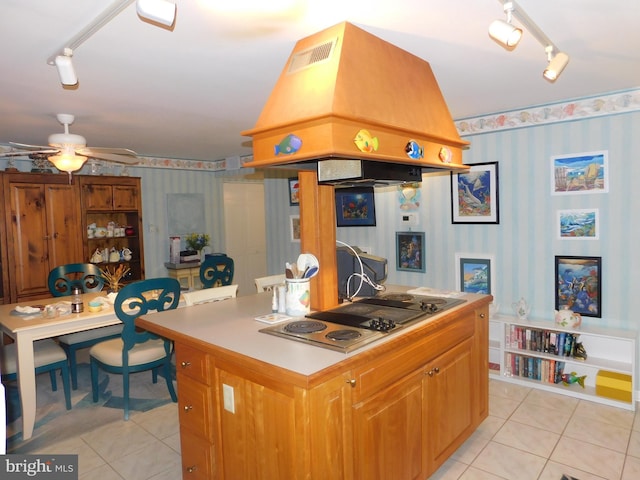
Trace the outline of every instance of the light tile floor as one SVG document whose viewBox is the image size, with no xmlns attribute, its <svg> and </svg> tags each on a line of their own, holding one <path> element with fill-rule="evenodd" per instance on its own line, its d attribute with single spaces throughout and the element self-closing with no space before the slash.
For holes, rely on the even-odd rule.
<svg viewBox="0 0 640 480">
<path fill-rule="evenodd" d="M 635 480 L 640 478 L 640 416 L 629 411 L 506 383 L 492 379 L 490 383 L 490 415 L 479 428 L 430 479 L 440 480 L 560 480 L 564 473 L 580 480 Z M 173 480 L 181 478 L 179 433 L 177 404 L 172 403 L 147 412 L 132 414 L 129 422 L 117 421 L 76 437 L 39 447 L 38 451 L 20 453 L 70 453 L 79 455 L 80 479 L 123 480 Z"/>
</svg>

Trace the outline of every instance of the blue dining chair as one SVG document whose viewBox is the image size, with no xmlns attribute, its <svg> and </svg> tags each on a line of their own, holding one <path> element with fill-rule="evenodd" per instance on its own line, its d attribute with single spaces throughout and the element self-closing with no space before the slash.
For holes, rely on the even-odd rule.
<svg viewBox="0 0 640 480">
<path fill-rule="evenodd" d="M 97 265 L 89 263 L 75 263 L 58 266 L 52 269 L 49 274 L 48 279 L 48 287 L 51 294 L 55 297 L 67 296 L 71 295 L 71 290 L 73 286 L 80 286 L 85 293 L 102 291 L 104 284 L 104 279 L 101 274 L 99 267 Z"/>
<path fill-rule="evenodd" d="M 234 272 L 234 263 L 233 259 L 224 254 L 207 254 L 200 267 L 200 278 L 203 288 L 207 288 L 230 285 L 232 284 Z"/>
<path fill-rule="evenodd" d="M 69 371 L 66 354 L 62 348 L 52 339 L 44 339 L 33 342 L 35 371 L 36 375 L 47 372 L 49 372 L 53 392 L 57 390 L 56 371 L 60 370 L 63 383 L 63 388 L 65 399 L 66 409 L 71 410 L 71 400 L 69 378 Z M 17 379 L 17 358 L 16 343 L 4 345 L 1 351 L 0 362 L 2 369 L 2 379 L 12 381 Z"/>
<path fill-rule="evenodd" d="M 48 287 L 50 292 L 54 297 L 58 297 L 71 295 L 72 286 L 80 286 L 85 293 L 102 291 L 104 284 L 104 280 L 97 265 L 89 263 L 76 263 L 58 266 L 51 270 L 48 277 Z M 114 325 L 65 335 L 58 337 L 59 343 L 66 353 L 69 364 L 71 379 L 71 388 L 76 391 L 78 387 L 77 376 L 77 351 L 92 346 L 101 341 L 119 337 L 122 330 L 122 325 Z"/>
<path fill-rule="evenodd" d="M 180 283 L 174 278 L 154 278 L 134 282 L 125 286 L 118 292 L 114 304 L 115 313 L 124 325 L 120 337 L 95 344 L 90 351 L 90 360 L 93 401 L 98 402 L 98 374 L 100 368 L 109 373 L 119 374 L 123 375 L 124 420 L 129 420 L 129 392 L 130 374 L 151 369 L 153 383 L 157 383 L 158 370 L 162 369 L 172 401 L 176 403 L 177 399 L 172 380 L 171 358 L 174 344 L 169 340 L 161 338 L 150 332 L 136 328 L 135 321 L 138 317 L 154 311 L 163 311 L 177 308 L 180 300 Z"/>
</svg>

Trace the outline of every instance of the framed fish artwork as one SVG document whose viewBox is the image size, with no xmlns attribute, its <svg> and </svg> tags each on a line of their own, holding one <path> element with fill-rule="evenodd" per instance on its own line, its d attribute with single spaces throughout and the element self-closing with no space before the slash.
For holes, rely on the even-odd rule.
<svg viewBox="0 0 640 480">
<path fill-rule="evenodd" d="M 452 223 L 483 224 L 499 224 L 498 175 L 498 162 L 472 164 L 469 170 L 463 173 L 451 173 Z"/>
<path fill-rule="evenodd" d="M 396 269 L 399 271 L 420 272 L 424 273 L 426 269 L 425 244 L 425 232 L 396 232 L 396 257 L 397 265 Z"/>
<path fill-rule="evenodd" d="M 337 188 L 335 191 L 335 201 L 337 224 L 338 227 L 356 226 L 376 226 L 375 204 L 374 191 L 373 187 L 351 187 L 349 188 Z"/>
<path fill-rule="evenodd" d="M 555 310 L 568 309 L 583 316 L 596 317 L 600 318 L 602 314 L 602 272 L 601 257 L 555 256 L 555 265 L 556 288 L 555 295 Z"/>
<path fill-rule="evenodd" d="M 288 179 L 289 191 L 289 202 L 291 206 L 299 205 L 299 182 L 298 177 L 293 177 Z"/>
</svg>

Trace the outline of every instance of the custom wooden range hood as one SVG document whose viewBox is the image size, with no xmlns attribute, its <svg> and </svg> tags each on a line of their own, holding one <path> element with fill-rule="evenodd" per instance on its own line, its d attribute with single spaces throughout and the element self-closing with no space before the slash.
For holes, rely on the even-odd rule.
<svg viewBox="0 0 640 480">
<path fill-rule="evenodd" d="M 253 159 L 244 167 L 264 167 L 322 160 L 381 162 L 427 169 L 462 170 L 462 150 L 469 143 L 461 140 L 429 64 L 425 61 L 349 23 L 344 22 L 298 41 L 253 129 L 241 133 L 252 137 Z M 357 137 L 363 129 L 369 136 L 365 150 L 358 147 Z M 414 142 L 412 152 L 406 152 L 409 142 Z"/>
<path fill-rule="evenodd" d="M 336 227 L 334 185 L 343 186 L 360 182 L 371 184 L 421 181 L 423 171 L 438 170 L 460 171 L 467 168 L 462 163 L 462 150 L 469 143 L 461 140 L 431 69 L 427 62 L 349 23 L 345 22 L 298 41 L 254 128 L 241 133 L 252 137 L 254 159 L 243 166 L 260 168 L 284 165 L 299 169 L 300 193 L 301 251 L 315 254 L 320 263 L 319 273 L 311 282 L 311 309 L 324 311 L 337 305 Z"/>
</svg>

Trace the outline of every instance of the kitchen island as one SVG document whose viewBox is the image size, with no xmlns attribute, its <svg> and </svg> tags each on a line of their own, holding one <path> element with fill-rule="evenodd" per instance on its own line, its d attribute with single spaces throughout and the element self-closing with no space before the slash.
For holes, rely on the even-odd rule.
<svg viewBox="0 0 640 480">
<path fill-rule="evenodd" d="M 146 316 L 137 321 L 141 327 L 175 340 L 183 479 L 348 479 L 379 480 L 426 479 L 472 434 L 488 413 L 488 306 L 491 296 L 466 294 L 464 303 L 350 353 L 342 353 L 258 332 L 266 325 L 254 319 L 271 311 L 271 296 L 268 292 Z"/>
</svg>

